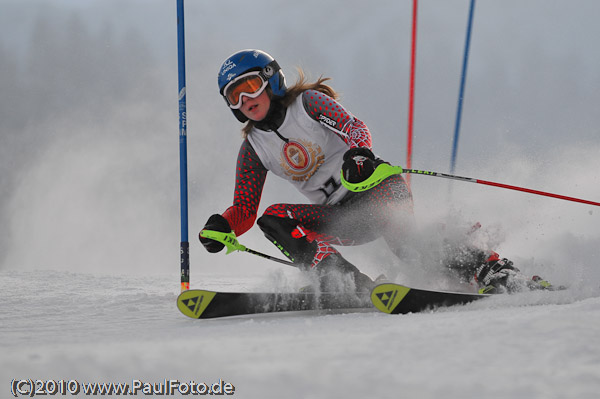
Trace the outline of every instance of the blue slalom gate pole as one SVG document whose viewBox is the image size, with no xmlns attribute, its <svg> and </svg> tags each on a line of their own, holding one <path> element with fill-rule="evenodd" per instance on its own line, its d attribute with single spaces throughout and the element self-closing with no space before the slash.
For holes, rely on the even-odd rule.
<svg viewBox="0 0 600 399">
<path fill-rule="evenodd" d="M 180 252 L 181 274 L 181 291 L 189 290 L 189 252 L 188 229 L 188 201 L 187 178 L 187 130 L 186 107 L 186 90 L 185 67 L 185 45 L 184 22 L 184 0 L 177 0 L 177 14 L 178 68 L 179 96 L 178 94 L 179 108 L 179 139 L 180 161 L 180 182 L 181 234 Z"/>
<path fill-rule="evenodd" d="M 458 147 L 459 135 L 464 94 L 464 90 L 466 78 L 471 35 L 473 17 L 475 5 L 475 0 L 471 0 L 470 5 L 468 22 L 463 61 L 459 94 L 456 118 L 451 161 L 450 169 L 450 173 L 454 173 Z"/>
</svg>

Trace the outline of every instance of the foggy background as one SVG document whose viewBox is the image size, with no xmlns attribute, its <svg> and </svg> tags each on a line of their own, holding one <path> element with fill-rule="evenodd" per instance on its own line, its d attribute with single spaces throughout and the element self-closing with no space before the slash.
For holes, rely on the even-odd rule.
<svg viewBox="0 0 600 399">
<path fill-rule="evenodd" d="M 2 269 L 45 269 L 108 273 L 173 273 L 175 286 L 179 269 L 179 152 L 178 139 L 176 1 L 134 0 L 0 0 L 0 260 Z M 218 94 L 216 73 L 225 57 L 242 48 L 259 48 L 272 54 L 283 68 L 289 84 L 295 82 L 297 65 L 313 80 L 321 75 L 332 77 L 331 85 L 342 94 L 341 103 L 370 127 L 376 154 L 395 164 L 405 165 L 412 2 L 392 0 L 366 1 L 187 1 L 185 6 L 187 81 L 189 206 L 192 288 L 212 274 L 266 273 L 283 267 L 245 254 L 210 255 L 201 248 L 196 236 L 210 214 L 224 211 L 232 202 L 235 162 L 241 140 L 239 124 Z M 456 174 L 592 200 L 600 202 L 600 49 L 599 1 L 478 0 L 475 12 Z M 550 276 L 562 281 L 600 275 L 595 264 L 600 256 L 599 208 L 467 183 L 453 183 L 451 197 L 447 180 L 412 175 L 416 215 L 422 224 L 445 223 L 450 213 L 459 225 L 480 221 L 502 255 L 546 267 Z M 468 14 L 469 0 L 426 0 L 419 2 L 413 164 L 415 168 L 448 173 Z M 259 212 L 273 202 L 307 202 L 292 187 L 269 174 Z M 351 260 L 393 262 L 390 253 L 377 241 L 365 252 L 341 249 Z M 279 256 L 256 228 L 239 238 L 248 247 Z"/>
</svg>

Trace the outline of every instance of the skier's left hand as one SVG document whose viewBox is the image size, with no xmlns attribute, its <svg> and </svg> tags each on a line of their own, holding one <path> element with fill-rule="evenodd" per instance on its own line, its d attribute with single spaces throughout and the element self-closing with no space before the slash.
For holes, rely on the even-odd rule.
<svg viewBox="0 0 600 399">
<path fill-rule="evenodd" d="M 371 176 L 376 168 L 382 163 L 386 163 L 384 161 L 376 157 L 371 150 L 365 147 L 358 147 L 347 150 L 343 157 L 344 162 L 342 166 L 343 178 L 350 183 L 359 183 L 365 180 Z"/>
</svg>

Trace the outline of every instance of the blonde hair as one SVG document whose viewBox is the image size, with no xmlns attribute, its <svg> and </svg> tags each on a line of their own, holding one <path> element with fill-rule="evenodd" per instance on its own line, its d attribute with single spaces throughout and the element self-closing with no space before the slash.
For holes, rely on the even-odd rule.
<svg viewBox="0 0 600 399">
<path fill-rule="evenodd" d="M 334 99 L 337 100 L 339 97 L 338 93 L 331 87 L 324 83 L 331 79 L 320 76 L 314 83 L 308 83 L 302 68 L 297 68 L 298 78 L 295 84 L 287 89 L 283 98 L 274 98 L 271 94 L 270 87 L 267 87 L 268 92 L 272 102 L 274 101 L 278 101 L 286 108 L 292 104 L 297 97 L 307 90 L 315 90 L 321 92 Z M 242 137 L 246 138 L 257 122 L 249 119 L 242 128 Z"/>
</svg>

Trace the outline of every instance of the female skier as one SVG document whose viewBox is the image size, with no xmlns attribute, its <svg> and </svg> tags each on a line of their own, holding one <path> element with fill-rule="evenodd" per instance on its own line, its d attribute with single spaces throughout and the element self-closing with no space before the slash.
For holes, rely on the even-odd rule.
<svg viewBox="0 0 600 399">
<path fill-rule="evenodd" d="M 238 156 L 233 204 L 222 213 L 211 215 L 203 229 L 241 235 L 250 229 L 255 221 L 268 239 L 302 270 L 309 271 L 318 277 L 322 291 L 338 291 L 350 288 L 363 293 L 373 288 L 374 281 L 341 256 L 334 246 L 358 245 L 383 237 L 390 248 L 398 257 L 405 258 L 412 227 L 412 195 L 401 174 L 392 174 L 370 189 L 359 192 L 350 191 L 344 185 L 351 187 L 367 180 L 383 161 L 373 154 L 371 135 L 366 125 L 337 102 L 337 93 L 325 83 L 328 79 L 322 78 L 313 83 L 307 83 L 301 71 L 297 84 L 288 88 L 283 71 L 273 57 L 261 50 L 242 50 L 228 57 L 221 66 L 218 76 L 219 91 L 236 118 L 243 123 L 243 140 Z M 307 197 L 311 204 L 276 204 L 269 206 L 257 221 L 257 213 L 265 179 L 268 171 L 288 181 Z M 477 251 L 477 257 L 467 262 L 477 267 L 476 272 L 485 286 L 491 286 L 514 270 L 512 263 Z M 220 242 L 203 237 L 200 231 L 200 240 L 209 253 L 219 252 L 225 246 Z"/>
</svg>

